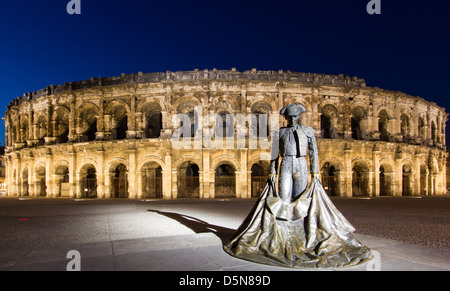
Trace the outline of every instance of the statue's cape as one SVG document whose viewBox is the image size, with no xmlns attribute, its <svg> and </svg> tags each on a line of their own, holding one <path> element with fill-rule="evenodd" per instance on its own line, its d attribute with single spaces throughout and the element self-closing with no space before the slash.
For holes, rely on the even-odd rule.
<svg viewBox="0 0 450 291">
<path fill-rule="evenodd" d="M 353 234 L 355 229 L 337 209 L 326 194 L 319 180 L 314 179 L 309 188 L 295 201 L 288 203 L 278 197 L 271 182 L 269 181 L 254 207 L 228 243 L 223 246 L 224 250 L 231 255 L 246 260 L 259 263 L 286 267 L 303 268 L 333 268 L 349 266 L 353 266 L 370 260 L 372 256 L 370 250 L 356 239 Z"/>
</svg>

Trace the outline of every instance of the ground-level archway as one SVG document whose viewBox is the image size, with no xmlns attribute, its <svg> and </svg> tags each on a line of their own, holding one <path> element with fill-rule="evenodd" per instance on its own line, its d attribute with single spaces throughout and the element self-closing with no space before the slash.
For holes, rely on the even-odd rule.
<svg viewBox="0 0 450 291">
<path fill-rule="evenodd" d="M 339 196 L 340 194 L 340 170 L 338 166 L 333 164 L 329 162 L 326 162 L 322 167 L 321 171 L 321 175 L 322 183 L 324 189 L 329 196 Z"/>
<path fill-rule="evenodd" d="M 393 179 L 392 175 L 393 173 L 392 168 L 388 165 L 381 165 L 379 168 L 379 195 L 382 196 L 392 196 L 393 194 L 393 186 L 392 181 Z"/>
<path fill-rule="evenodd" d="M 189 162 L 185 162 L 178 168 L 177 187 L 178 192 L 177 197 L 180 198 L 199 198 L 200 196 L 199 172 L 199 168 L 197 164 Z"/>
<path fill-rule="evenodd" d="M 268 176 L 265 171 L 263 166 L 262 166 L 260 162 L 259 164 L 253 164 L 251 168 L 251 197 L 259 197 L 264 189 L 266 185 L 268 180 Z"/>
<path fill-rule="evenodd" d="M 25 167 L 22 171 L 21 188 L 21 195 L 24 196 L 29 196 L 29 186 L 28 179 L 29 181 L 28 174 L 28 167 Z"/>
<path fill-rule="evenodd" d="M 162 198 L 162 169 L 160 165 L 156 162 L 148 162 L 142 166 L 140 175 L 141 177 L 141 182 L 142 198 Z"/>
<path fill-rule="evenodd" d="M 36 168 L 35 173 L 36 179 L 35 192 L 36 190 L 35 196 L 39 196 L 44 197 L 47 195 L 46 178 L 46 174 L 45 165 L 40 165 L 40 166 Z"/>
<path fill-rule="evenodd" d="M 353 165 L 352 170 L 352 196 L 370 196 L 369 193 L 369 168 L 363 163 L 357 162 Z"/>
<path fill-rule="evenodd" d="M 128 182 L 127 178 L 128 176 L 127 169 L 125 165 L 121 163 L 116 166 L 113 173 L 111 187 L 112 185 L 112 197 L 115 198 L 128 198 Z"/>
<path fill-rule="evenodd" d="M 92 164 L 88 164 L 84 166 L 83 167 L 80 172 L 80 178 L 81 197 L 84 198 L 97 198 L 97 174 L 95 166 L 92 165 Z"/>
<path fill-rule="evenodd" d="M 236 192 L 235 188 L 236 183 L 235 172 L 235 168 L 231 164 L 223 163 L 218 166 L 215 170 L 215 198 L 227 198 L 236 197 Z"/>
<path fill-rule="evenodd" d="M 67 165 L 60 165 L 56 167 L 55 172 L 55 180 L 54 182 L 56 187 L 55 188 L 56 193 L 55 194 L 56 197 L 69 197 L 70 195 L 69 171 L 69 170 Z"/>
</svg>

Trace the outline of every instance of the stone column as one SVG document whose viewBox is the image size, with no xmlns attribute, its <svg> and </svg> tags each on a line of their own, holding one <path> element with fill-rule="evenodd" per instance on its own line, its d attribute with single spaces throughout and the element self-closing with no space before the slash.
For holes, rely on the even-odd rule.
<svg viewBox="0 0 450 291">
<path fill-rule="evenodd" d="M 351 161 L 352 155 L 352 149 L 346 143 L 345 147 L 344 152 L 345 182 L 345 186 L 344 193 L 345 193 L 344 197 L 352 197 L 353 195 L 352 182 L 352 165 Z"/>
<path fill-rule="evenodd" d="M 133 148 L 129 150 L 129 159 L 128 180 L 128 197 L 132 199 L 138 198 L 136 189 L 138 176 L 136 162 L 136 150 L 137 149 Z"/>
<path fill-rule="evenodd" d="M 162 172 L 163 180 L 163 198 L 168 199 L 174 198 L 172 196 L 173 191 L 172 186 L 172 176 L 173 178 L 172 169 L 172 162 L 171 158 L 170 153 L 166 153 L 165 160 L 165 166 Z M 175 186 L 175 191 L 177 190 Z"/>
<path fill-rule="evenodd" d="M 371 196 L 377 197 L 380 196 L 380 178 L 379 169 L 380 167 L 379 162 L 379 158 L 380 150 L 377 148 L 376 147 L 373 151 L 373 172 L 374 184 L 373 182 L 374 190 L 372 194 L 371 192 Z"/>
</svg>

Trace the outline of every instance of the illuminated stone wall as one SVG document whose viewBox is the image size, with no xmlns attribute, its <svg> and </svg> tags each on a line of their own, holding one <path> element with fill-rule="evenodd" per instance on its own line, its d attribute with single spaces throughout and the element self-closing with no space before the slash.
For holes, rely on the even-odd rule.
<svg viewBox="0 0 450 291">
<path fill-rule="evenodd" d="M 284 118 L 278 114 L 280 109 L 289 103 L 296 102 L 303 104 L 307 109 L 300 122 L 314 128 L 318 139 L 319 155 L 323 184 L 330 195 L 346 197 L 359 196 L 437 195 L 446 193 L 446 172 L 445 125 L 448 116 L 444 109 L 429 101 L 399 92 L 367 87 L 364 80 L 354 77 L 274 71 L 253 70 L 242 72 L 234 70 L 209 70 L 124 75 L 116 77 L 99 78 L 53 86 L 16 98 L 10 103 L 4 118 L 6 129 L 6 180 L 8 196 L 43 196 L 47 197 L 168 199 L 196 197 L 201 198 L 247 198 L 258 195 L 265 182 L 269 164 L 267 158 L 270 148 L 250 147 L 248 139 L 243 147 L 237 145 L 236 137 L 240 134 L 248 138 L 255 132 L 255 124 L 248 122 L 241 126 L 234 119 L 231 131 L 223 134 L 235 138 L 230 148 L 193 144 L 181 149 L 175 147 L 171 138 L 180 125 L 172 119 L 180 113 L 186 114 L 193 120 L 218 115 L 226 122 L 226 115 L 266 115 L 284 125 Z M 214 129 L 218 120 L 213 120 L 202 128 L 203 132 Z M 270 137 L 258 141 L 270 143 Z"/>
</svg>

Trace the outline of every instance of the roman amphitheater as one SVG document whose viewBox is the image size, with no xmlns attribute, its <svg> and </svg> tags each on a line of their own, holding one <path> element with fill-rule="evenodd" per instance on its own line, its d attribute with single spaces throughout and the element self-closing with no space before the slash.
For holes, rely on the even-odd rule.
<svg viewBox="0 0 450 291">
<path fill-rule="evenodd" d="M 422 98 L 366 85 L 365 80 L 355 77 L 276 71 L 261 71 L 254 69 L 244 72 L 212 69 L 181 72 L 124 74 L 114 77 L 101 77 L 49 87 L 14 99 L 8 106 L 4 118 L 6 129 L 6 147 L 5 151 L 7 196 L 90 198 L 170 199 L 189 198 L 248 198 L 258 196 L 267 181 L 270 152 L 270 132 L 279 129 L 260 124 L 262 115 L 278 122 L 281 127 L 285 124 L 284 117 L 279 114 L 280 109 L 291 102 L 302 103 L 307 109 L 307 113 L 302 114 L 300 122 L 314 128 L 318 143 L 322 182 L 329 196 L 354 197 L 441 195 L 446 193 L 446 172 L 445 127 L 448 116 L 444 108 Z M 174 146 L 174 135 L 183 123 L 178 119 L 181 113 L 193 121 L 191 134 L 179 136 L 185 146 Z M 208 116 L 219 116 L 206 125 L 199 126 L 195 121 Z M 238 115 L 259 117 L 246 119 L 244 123 L 237 123 Z M 208 131 L 211 144 L 201 140 Z M 257 146 L 250 146 L 251 138 L 257 136 Z"/>
</svg>

